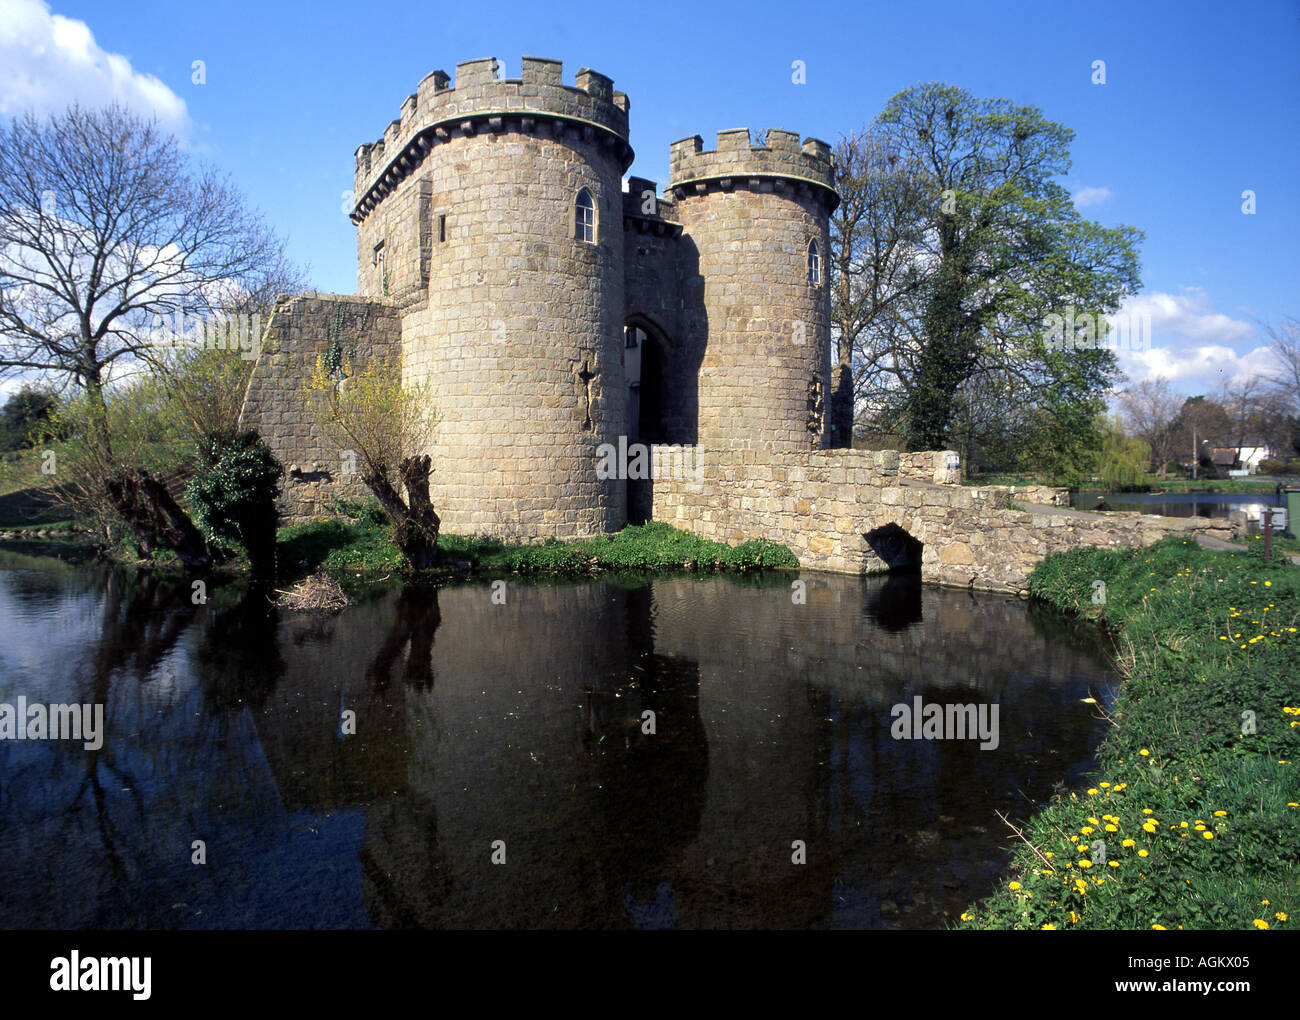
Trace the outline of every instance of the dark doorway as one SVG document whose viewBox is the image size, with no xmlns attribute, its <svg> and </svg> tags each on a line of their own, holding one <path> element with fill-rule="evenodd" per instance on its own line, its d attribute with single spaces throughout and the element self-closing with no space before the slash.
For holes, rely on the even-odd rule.
<svg viewBox="0 0 1300 1020">
<path fill-rule="evenodd" d="M 624 365 L 628 388 L 627 409 L 628 443 L 650 446 L 667 442 L 664 418 L 664 370 L 662 345 L 651 332 L 636 323 L 625 326 L 625 350 Z M 652 518 L 653 482 L 648 479 L 628 479 L 628 509 L 629 523 L 643 523 Z"/>
</svg>

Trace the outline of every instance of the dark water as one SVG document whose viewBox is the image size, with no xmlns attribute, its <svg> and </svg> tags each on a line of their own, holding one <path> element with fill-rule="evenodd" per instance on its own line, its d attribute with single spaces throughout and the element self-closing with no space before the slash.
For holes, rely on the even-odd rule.
<svg viewBox="0 0 1300 1020">
<path fill-rule="evenodd" d="M 863 579 L 807 574 L 807 604 L 793 604 L 789 576 L 739 580 L 715 577 L 508 586 L 501 606 L 486 584 L 383 591 L 331 618 L 277 611 L 262 594 L 216 589 L 205 606 L 192 605 L 190 586 L 107 570 L 40 568 L 0 553 L 0 702 L 104 703 L 108 735 L 98 752 L 71 741 L 0 741 L 0 928 L 731 927 L 937 927 L 988 891 L 1007 860 L 1008 834 L 993 811 L 1019 813 L 1086 769 L 1102 730 L 1081 697 L 1113 693 L 1095 635 L 1018 601 L 922 586 L 915 578 Z M 1000 746 L 980 751 L 977 740 L 893 740 L 890 707 L 919 695 L 928 701 L 998 704 Z M 339 735 L 342 712 L 356 712 L 356 736 Z M 643 710 L 656 712 L 656 734 L 641 733 Z M 793 841 L 805 842 L 807 864 L 792 864 Z M 193 841 L 206 843 L 206 864 L 191 863 Z M 495 840 L 505 841 L 505 864 L 491 863 Z"/>
<path fill-rule="evenodd" d="M 1240 509 L 1252 510 L 1257 514 L 1260 507 L 1286 506 L 1284 499 L 1271 492 L 1238 494 L 1226 493 L 1147 493 L 1082 491 L 1071 494 L 1071 507 L 1088 511 L 1096 506 L 1099 498 L 1103 499 L 1109 509 L 1177 517 L 1198 517 L 1226 519 L 1230 511 Z"/>
</svg>

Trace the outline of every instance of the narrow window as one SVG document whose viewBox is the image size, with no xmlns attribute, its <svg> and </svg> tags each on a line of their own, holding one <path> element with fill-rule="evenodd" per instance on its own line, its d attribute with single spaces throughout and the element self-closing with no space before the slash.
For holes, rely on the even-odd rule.
<svg viewBox="0 0 1300 1020">
<path fill-rule="evenodd" d="M 580 241 L 594 244 L 596 239 L 596 220 L 595 205 L 590 193 L 586 188 L 582 188 L 577 195 L 575 214 L 575 238 Z"/>
<path fill-rule="evenodd" d="M 439 243 L 445 243 L 446 239 L 446 214 L 440 214 L 438 221 L 438 237 Z"/>
<path fill-rule="evenodd" d="M 808 284 L 815 286 L 820 285 L 821 268 L 819 250 L 816 241 L 812 240 L 809 245 L 807 266 L 808 278 Z"/>
</svg>

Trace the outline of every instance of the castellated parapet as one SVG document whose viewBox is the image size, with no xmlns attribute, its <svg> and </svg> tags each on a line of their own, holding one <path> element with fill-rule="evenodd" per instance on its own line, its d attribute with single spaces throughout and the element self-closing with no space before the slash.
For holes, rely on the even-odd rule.
<svg viewBox="0 0 1300 1020">
<path fill-rule="evenodd" d="M 776 129 L 756 146 L 745 131 L 722 131 L 716 151 L 705 152 L 698 137 L 672 145 L 670 182 L 661 197 L 654 181 L 623 177 L 631 163 L 627 99 L 606 75 L 584 68 L 566 85 L 559 61 L 523 57 L 518 78 L 500 78 L 496 59 L 475 60 L 426 76 L 379 139 L 356 149 L 353 216 L 358 238 L 358 294 L 347 306 L 364 349 L 364 307 L 386 331 L 377 345 L 399 359 L 405 381 L 426 383 L 440 420 L 432 445 L 431 497 L 447 532 L 528 540 L 610 533 L 628 521 L 652 515 L 649 487 L 602 469 L 602 452 L 640 442 L 696 447 L 706 471 L 711 450 L 813 450 L 825 448 L 830 358 L 829 299 L 825 276 L 829 213 L 836 203 L 828 146 Z M 328 345 L 326 329 L 312 331 L 338 309 L 318 303 L 284 310 L 275 353 L 253 373 L 244 419 L 268 433 L 281 460 L 308 465 L 286 484 L 281 506 L 290 520 L 321 512 L 333 494 L 355 494 L 355 481 L 330 475 L 333 457 L 290 402 L 289 365 L 311 366 Z"/>
</svg>

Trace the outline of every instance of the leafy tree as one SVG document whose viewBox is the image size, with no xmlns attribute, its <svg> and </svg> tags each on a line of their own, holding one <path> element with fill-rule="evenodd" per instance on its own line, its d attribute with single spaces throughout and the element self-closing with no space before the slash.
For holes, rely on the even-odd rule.
<svg viewBox="0 0 1300 1020">
<path fill-rule="evenodd" d="M 1101 449 L 1098 472 L 1101 483 L 1107 490 L 1122 490 L 1135 488 L 1142 483 L 1151 454 L 1150 447 L 1142 441 L 1125 436 L 1122 424 L 1117 418 L 1111 418 L 1106 421 L 1103 444 Z"/>
<path fill-rule="evenodd" d="M 939 448 L 955 444 L 960 418 L 997 430 L 996 421 L 983 422 L 970 403 L 1000 393 L 1000 409 L 1015 406 L 1076 418 L 1118 378 L 1114 354 L 1103 345 L 1047 344 L 1044 333 L 1050 315 L 1096 324 L 1139 287 L 1137 246 L 1142 234 L 1130 227 L 1106 228 L 1081 218 L 1058 178 L 1068 172 L 1072 130 L 1046 119 L 1038 109 L 999 99 L 981 99 L 951 86 L 933 83 L 911 88 L 893 97 L 868 134 L 844 140 L 837 176 L 845 210 L 839 212 L 831 264 L 837 335 L 847 339 L 860 406 L 879 419 L 897 419 L 910 449 Z"/>
<path fill-rule="evenodd" d="M 58 407 L 59 401 L 56 393 L 27 384 L 10 396 L 0 411 L 0 451 L 13 450 L 30 446 L 34 442 L 33 430 L 41 424 L 48 422 Z"/>
</svg>

